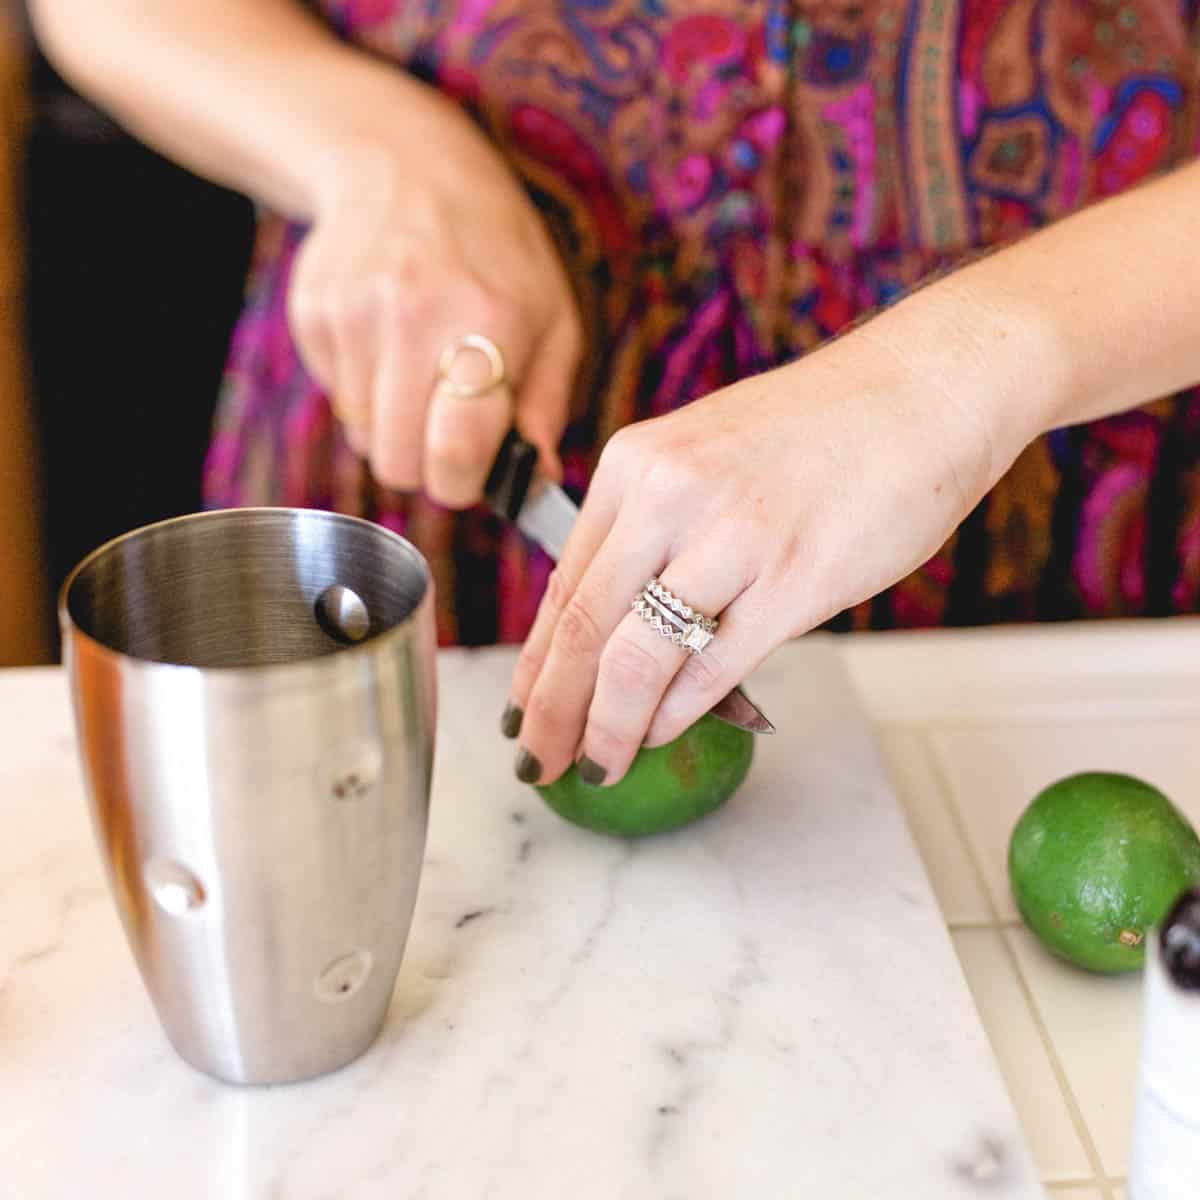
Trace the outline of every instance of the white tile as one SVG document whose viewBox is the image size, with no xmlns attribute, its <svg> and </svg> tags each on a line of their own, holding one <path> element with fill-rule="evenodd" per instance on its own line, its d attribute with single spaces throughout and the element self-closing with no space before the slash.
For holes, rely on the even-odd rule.
<svg viewBox="0 0 1200 1200">
<path fill-rule="evenodd" d="M 1200 697 L 1194 665 L 1200 655 L 1200 620 L 1187 616 L 1154 621 L 1130 620 L 964 630 L 929 630 L 851 634 L 839 643 L 855 684 L 873 720 L 899 722 L 1027 721 L 1101 719 L 1120 729 L 1128 720 L 1200 718 Z"/>
<path fill-rule="evenodd" d="M 989 929 L 958 929 L 951 934 L 971 990 L 1031 1148 L 1039 1173 L 1044 1180 L 1085 1180 L 1093 1178 L 1092 1166 L 1074 1127 L 1071 1115 L 1001 931 Z"/>
<path fill-rule="evenodd" d="M 1100 722 L 944 727 L 931 730 L 929 736 L 994 904 L 1003 920 L 1018 919 L 1007 882 L 1007 848 L 1012 829 L 1028 804 L 1043 787 L 1067 775 L 1082 771 L 1105 770 L 1130 772 L 1160 787 L 1200 827 L 1200 722 L 1192 720 L 1159 721 L 1150 724 L 1124 723 L 1115 735 L 1112 725 Z"/>
<path fill-rule="evenodd" d="M 944 916 L 949 924 L 984 924 L 992 921 L 992 914 L 977 871 L 955 819 L 949 799 L 937 777 L 930 750 L 922 733 L 916 730 L 883 728 L 878 731 L 880 747 L 890 779 L 900 800 Z"/>
<path fill-rule="evenodd" d="M 1086 972 L 1050 956 L 1026 929 L 1006 930 L 1040 1019 L 1067 1080 L 1067 1084 L 1107 1175 L 1123 1177 L 1127 1169 L 1141 1031 L 1141 975 L 1104 976 Z"/>
</svg>

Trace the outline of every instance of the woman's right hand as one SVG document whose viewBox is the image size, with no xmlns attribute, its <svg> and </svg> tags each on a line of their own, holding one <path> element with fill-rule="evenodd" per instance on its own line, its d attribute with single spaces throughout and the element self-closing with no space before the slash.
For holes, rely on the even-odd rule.
<svg viewBox="0 0 1200 1200">
<path fill-rule="evenodd" d="M 566 277 L 543 221 L 499 153 L 452 101 L 418 85 L 413 87 L 412 107 L 397 115 L 410 146 L 417 130 L 422 154 L 393 152 L 378 145 L 341 154 L 294 267 L 289 296 L 290 325 L 306 368 L 326 390 L 351 445 L 385 487 L 424 491 L 441 504 L 460 509 L 476 503 L 502 438 L 512 423 L 539 449 L 543 471 L 558 474 L 557 445 L 565 425 L 582 343 L 579 317 Z M 439 361 L 447 346 L 470 334 L 486 336 L 501 350 L 508 383 L 471 399 L 439 384 Z M 492 366 L 480 351 L 468 348 L 454 354 L 448 376 L 468 388 L 490 378 Z"/>
<path fill-rule="evenodd" d="M 289 294 L 289 323 L 305 365 L 331 398 L 352 443 L 382 483 L 397 489 L 424 489 L 442 503 L 463 508 L 478 499 L 495 451 L 512 421 L 541 452 L 543 470 L 557 473 L 557 447 L 581 350 L 580 324 L 570 289 L 545 226 L 505 161 L 456 103 L 395 65 L 340 39 L 298 0 L 29 0 L 41 45 L 76 86 L 103 104 L 144 141 L 207 176 L 311 226 L 294 265 Z M 439 360 L 446 347 L 467 334 L 485 335 L 500 349 L 511 385 L 470 401 L 437 387 Z M 453 361 L 452 377 L 468 385 L 490 377 L 490 365 L 479 351 L 463 351 Z"/>
</svg>

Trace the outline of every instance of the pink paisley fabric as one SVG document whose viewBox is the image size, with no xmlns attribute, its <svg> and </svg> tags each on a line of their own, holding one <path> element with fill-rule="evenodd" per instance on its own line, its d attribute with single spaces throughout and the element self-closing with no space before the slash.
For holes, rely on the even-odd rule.
<svg viewBox="0 0 1200 1200">
<path fill-rule="evenodd" d="M 621 425 L 669 411 L 738 378 L 799 356 L 970 251 L 1002 242 L 1193 157 L 1200 146 L 1200 69 L 1196 0 L 720 0 L 327 0 L 320 9 L 334 31 L 454 97 L 475 116 L 520 175 L 556 237 L 586 320 L 590 349 L 563 446 L 569 488 L 582 495 L 602 444 Z M 835 627 L 890 627 L 1187 612 L 1200 610 L 1200 398 L 1188 393 L 1094 425 L 1059 431 L 1035 443 L 929 564 L 876 599 L 838 618 Z M 212 505 L 281 504 L 326 507 L 367 516 L 407 534 L 430 556 L 438 580 L 442 642 L 520 641 L 529 628 L 551 564 L 483 510 L 453 515 L 420 498 L 380 490 L 341 440 L 326 399 L 301 367 L 284 310 L 290 268 L 305 230 L 263 213 L 244 315 L 236 330 L 205 482 Z"/>
</svg>

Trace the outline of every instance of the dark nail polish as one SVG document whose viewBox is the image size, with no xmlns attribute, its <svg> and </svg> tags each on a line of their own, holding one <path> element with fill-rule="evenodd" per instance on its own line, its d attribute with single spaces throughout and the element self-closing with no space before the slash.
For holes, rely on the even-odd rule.
<svg viewBox="0 0 1200 1200">
<path fill-rule="evenodd" d="M 509 702 L 505 707 L 500 722 L 500 729 L 503 736 L 509 739 L 513 739 L 519 734 L 523 718 L 523 709 Z"/>
<path fill-rule="evenodd" d="M 542 766 L 539 760 L 522 746 L 517 753 L 514 770 L 519 781 L 529 784 L 535 784 L 541 776 Z"/>
<path fill-rule="evenodd" d="M 584 754 L 577 760 L 577 769 L 578 773 L 585 783 L 592 786 L 600 786 L 604 782 L 608 770 Z"/>
</svg>

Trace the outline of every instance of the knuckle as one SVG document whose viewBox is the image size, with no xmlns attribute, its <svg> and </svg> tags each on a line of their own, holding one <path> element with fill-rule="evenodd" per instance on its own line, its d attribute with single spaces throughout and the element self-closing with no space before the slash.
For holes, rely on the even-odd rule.
<svg viewBox="0 0 1200 1200">
<path fill-rule="evenodd" d="M 539 737 L 544 741 L 554 739 L 556 734 L 564 727 L 562 705 L 554 701 L 543 693 L 535 691 L 526 706 L 525 723 L 528 728 L 539 730 Z"/>
<path fill-rule="evenodd" d="M 684 733 L 695 720 L 676 704 L 665 700 L 654 720 L 646 740 L 647 746 L 660 747 L 674 741 Z"/>
<path fill-rule="evenodd" d="M 574 590 L 568 576 L 557 566 L 548 577 L 543 604 L 548 604 L 553 612 L 561 612 L 570 600 Z"/>
<path fill-rule="evenodd" d="M 378 309 L 384 318 L 393 322 L 420 317 L 429 317 L 435 309 L 435 292 L 430 267 L 416 253 L 403 253 L 381 273 L 376 284 Z"/>
<path fill-rule="evenodd" d="M 606 719 L 602 712 L 593 712 L 589 717 L 584 739 L 584 745 L 589 756 L 606 765 L 625 761 L 632 758 L 638 747 L 637 739 L 626 732 L 617 731 Z"/>
<path fill-rule="evenodd" d="M 634 445 L 637 440 L 636 426 L 624 426 L 613 433 L 605 443 L 601 456 L 602 461 L 606 460 L 612 463 L 623 463 L 628 461 L 634 456 Z"/>
<path fill-rule="evenodd" d="M 317 296 L 312 289 L 293 283 L 288 296 L 288 309 L 292 322 L 300 330 L 311 330 L 318 326 L 324 315 L 322 307 Z"/>
<path fill-rule="evenodd" d="M 603 656 L 600 674 L 605 685 L 615 695 L 644 696 L 658 691 L 661 686 L 664 670 L 653 654 L 636 643 L 624 638 L 614 638 Z"/>
<path fill-rule="evenodd" d="M 421 463 L 419 455 L 414 453 L 403 443 L 389 438 L 378 429 L 370 430 L 372 434 L 373 449 L 371 459 L 373 473 L 378 481 L 388 488 L 399 489 L 413 488 L 421 483 Z"/>
<path fill-rule="evenodd" d="M 668 450 L 653 456 L 646 467 L 641 479 L 641 485 L 652 500 L 661 502 L 676 501 L 682 496 L 691 495 L 698 485 L 703 485 L 702 474 L 693 460 L 686 452 Z"/>
<path fill-rule="evenodd" d="M 733 577 L 744 589 L 754 584 L 770 593 L 774 602 L 792 610 L 800 597 L 819 594 L 826 589 L 825 581 L 841 576 L 847 572 L 849 555 L 853 552 L 849 547 L 827 547 L 820 539 L 814 540 L 809 536 L 763 526 L 752 542 L 748 533 L 743 544 L 757 548 L 757 555 L 746 555 Z"/>
<path fill-rule="evenodd" d="M 808 532 L 790 529 L 776 548 L 774 559 L 779 575 L 785 576 L 803 567 L 807 562 L 818 561 L 822 548 L 819 544 L 815 544 Z M 778 529 L 770 522 L 764 522 L 763 535 L 778 538 Z"/>
<path fill-rule="evenodd" d="M 685 687 L 707 694 L 721 683 L 724 673 L 720 665 L 715 658 L 706 653 L 704 654 L 689 654 L 680 669 L 679 678 Z"/>
<path fill-rule="evenodd" d="M 438 470 L 457 476 L 475 473 L 486 464 L 487 458 L 478 442 L 466 436 L 449 434 L 435 438 L 429 448 L 430 463 Z"/>
<path fill-rule="evenodd" d="M 464 301 L 466 308 L 480 327 L 501 334 L 510 320 L 514 305 L 512 299 L 503 295 L 500 291 L 479 280 L 472 279 L 465 287 Z"/>
<path fill-rule="evenodd" d="M 405 196 L 405 218 L 408 236 L 432 243 L 451 240 L 453 236 L 454 221 L 451 210 L 447 206 L 446 199 L 436 192 L 425 189 L 417 189 Z"/>
<path fill-rule="evenodd" d="M 643 438 L 637 426 L 626 426 L 610 435 L 601 452 L 596 473 L 598 478 L 605 479 L 611 475 L 623 480 L 633 477 L 640 473 L 643 456 Z"/>
<path fill-rule="evenodd" d="M 561 651 L 572 660 L 588 659 L 599 653 L 604 641 L 602 632 L 584 599 L 576 592 L 562 609 L 555 632 L 555 639 Z"/>
<path fill-rule="evenodd" d="M 545 664 L 545 656 L 541 649 L 527 642 L 522 648 L 518 656 L 513 675 L 515 689 L 520 693 L 524 689 L 529 689 L 540 674 Z"/>
<path fill-rule="evenodd" d="M 741 496 L 735 499 L 730 506 L 736 509 L 736 518 L 732 524 L 732 539 L 735 545 L 741 547 L 770 545 L 774 556 L 791 553 L 788 547 L 797 541 L 798 535 L 794 527 L 780 528 L 780 524 L 774 517 L 770 506 L 752 497 Z"/>
<path fill-rule="evenodd" d="M 344 329 L 357 322 L 361 309 L 361 305 L 352 291 L 342 287 L 327 287 L 315 303 L 320 315 L 320 319 L 333 329 Z"/>
<path fill-rule="evenodd" d="M 493 443 L 487 438 L 488 431 L 471 419 L 471 414 L 443 410 L 438 417 L 429 421 L 426 436 L 426 458 L 431 467 L 442 472 L 449 473 L 455 477 L 480 475 L 480 483 L 493 455 Z"/>
<path fill-rule="evenodd" d="M 408 464 L 398 460 L 386 458 L 381 460 L 377 458 L 372 461 L 372 473 L 377 481 L 385 488 L 396 490 L 405 490 L 413 488 L 419 484 L 419 473 Z M 365 435 L 359 435 L 361 439 L 360 445 L 355 447 L 361 455 L 366 449 L 368 440 Z"/>
<path fill-rule="evenodd" d="M 469 315 L 471 327 L 486 334 L 495 341 L 506 357 L 511 368 L 521 361 L 530 342 L 539 331 L 540 322 L 529 299 L 488 282 L 473 278 L 466 282 L 457 312 Z"/>
<path fill-rule="evenodd" d="M 410 300 L 416 295 L 411 280 L 406 281 L 402 276 L 403 268 L 377 273 L 368 284 L 372 300 L 385 317 L 396 317 L 402 312 L 406 300 Z"/>
</svg>

